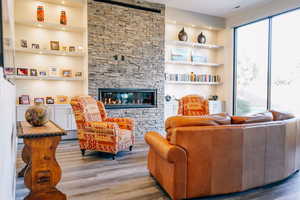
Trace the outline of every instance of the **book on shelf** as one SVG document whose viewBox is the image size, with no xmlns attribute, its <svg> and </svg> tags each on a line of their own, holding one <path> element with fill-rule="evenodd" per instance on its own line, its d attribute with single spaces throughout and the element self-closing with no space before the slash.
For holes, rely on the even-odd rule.
<svg viewBox="0 0 300 200">
<path fill-rule="evenodd" d="M 181 74 L 165 73 L 165 80 L 168 81 L 175 81 L 192 82 L 206 82 L 213 83 L 220 82 L 221 80 L 219 75 L 205 74 L 196 74 L 192 72 L 188 74 Z"/>
</svg>

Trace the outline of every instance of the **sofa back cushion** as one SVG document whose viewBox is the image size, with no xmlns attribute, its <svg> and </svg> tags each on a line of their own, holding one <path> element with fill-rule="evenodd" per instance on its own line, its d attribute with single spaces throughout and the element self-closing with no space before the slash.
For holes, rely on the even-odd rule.
<svg viewBox="0 0 300 200">
<path fill-rule="evenodd" d="M 270 110 L 270 112 L 271 112 L 273 116 L 273 120 L 276 121 L 286 120 L 291 119 L 296 117 L 293 115 L 293 114 L 285 112 L 281 112 L 273 110 Z"/>
<path fill-rule="evenodd" d="M 221 114 L 217 114 L 198 116 L 174 116 L 167 119 L 165 123 L 165 127 L 167 132 L 167 139 L 169 140 L 172 134 L 172 129 L 180 127 L 184 127 L 201 126 L 213 126 L 226 125 L 231 124 L 231 119 L 229 115 L 225 113 L 219 113 Z"/>
<path fill-rule="evenodd" d="M 231 123 L 234 124 L 246 124 L 255 123 L 268 122 L 273 121 L 273 114 L 270 112 L 266 112 L 262 113 L 259 113 L 254 115 L 248 116 L 232 116 L 231 119 Z"/>
</svg>

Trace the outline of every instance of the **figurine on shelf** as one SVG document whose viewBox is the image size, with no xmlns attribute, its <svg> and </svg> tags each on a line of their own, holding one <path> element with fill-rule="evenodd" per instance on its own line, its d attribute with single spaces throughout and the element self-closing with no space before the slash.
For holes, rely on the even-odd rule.
<svg viewBox="0 0 300 200">
<path fill-rule="evenodd" d="M 44 14 L 44 7 L 42 6 L 38 6 L 37 9 L 37 21 L 40 22 L 44 22 L 45 19 Z"/>
<path fill-rule="evenodd" d="M 199 36 L 198 37 L 198 43 L 203 44 L 207 43 L 206 42 L 206 38 L 205 35 L 201 32 Z"/>
<path fill-rule="evenodd" d="M 66 11 L 62 10 L 61 12 L 60 19 L 60 24 L 63 25 L 67 25 L 67 20 Z"/>
</svg>

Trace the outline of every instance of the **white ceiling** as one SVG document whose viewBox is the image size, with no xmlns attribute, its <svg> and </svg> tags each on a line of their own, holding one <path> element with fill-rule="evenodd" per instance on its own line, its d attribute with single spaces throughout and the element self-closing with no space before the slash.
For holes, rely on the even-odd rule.
<svg viewBox="0 0 300 200">
<path fill-rule="evenodd" d="M 165 4 L 168 6 L 166 7 L 171 7 L 190 11 L 216 16 L 224 17 L 228 17 L 234 15 L 235 13 L 248 8 L 255 7 L 271 2 L 273 0 L 147 0 L 147 1 Z M 240 6 L 240 8 L 236 9 L 233 7 L 237 7 L 235 6 Z"/>
</svg>

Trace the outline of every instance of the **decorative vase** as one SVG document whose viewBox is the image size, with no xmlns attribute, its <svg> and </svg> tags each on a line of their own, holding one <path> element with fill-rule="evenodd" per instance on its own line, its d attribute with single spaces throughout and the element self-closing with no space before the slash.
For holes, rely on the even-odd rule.
<svg viewBox="0 0 300 200">
<path fill-rule="evenodd" d="M 206 43 L 206 39 L 205 35 L 201 32 L 199 36 L 198 37 L 198 42 L 201 44 L 205 44 Z"/>
<path fill-rule="evenodd" d="M 37 127 L 45 125 L 48 121 L 48 112 L 47 107 L 43 105 L 40 103 L 36 103 L 36 104 L 28 108 L 25 114 L 25 118 L 27 122 L 33 126 Z"/>
<path fill-rule="evenodd" d="M 67 20 L 66 11 L 61 11 L 60 20 L 60 24 L 65 25 L 67 25 Z"/>
<path fill-rule="evenodd" d="M 178 37 L 178 39 L 181 41 L 187 41 L 188 40 L 188 36 L 184 29 L 184 28 L 179 32 Z"/>
<path fill-rule="evenodd" d="M 38 6 L 37 9 L 37 21 L 40 22 L 44 22 L 45 18 L 44 20 L 44 7 L 42 6 Z"/>
</svg>

